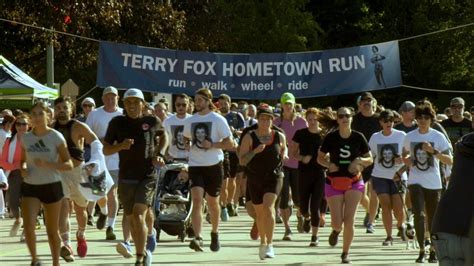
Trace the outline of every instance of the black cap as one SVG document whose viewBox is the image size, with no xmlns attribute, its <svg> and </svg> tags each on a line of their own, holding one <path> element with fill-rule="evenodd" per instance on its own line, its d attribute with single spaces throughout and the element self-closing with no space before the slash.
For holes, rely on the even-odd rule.
<svg viewBox="0 0 474 266">
<path fill-rule="evenodd" d="M 261 103 L 257 108 L 257 117 L 262 114 L 268 115 L 274 117 L 274 115 L 271 107 L 267 104 Z"/>
</svg>

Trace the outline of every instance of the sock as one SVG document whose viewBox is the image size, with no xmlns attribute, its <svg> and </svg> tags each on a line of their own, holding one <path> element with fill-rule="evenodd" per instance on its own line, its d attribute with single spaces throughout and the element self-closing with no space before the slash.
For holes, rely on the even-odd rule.
<svg viewBox="0 0 474 266">
<path fill-rule="evenodd" d="M 84 239 L 85 237 L 85 230 L 86 229 L 82 228 L 83 229 L 79 228 L 76 234 L 76 237 L 79 239 Z"/>
<path fill-rule="evenodd" d="M 70 246 L 71 243 L 69 237 L 69 232 L 63 232 L 62 234 L 61 232 L 61 236 L 60 234 L 62 240 L 64 244 L 64 245 L 69 246 Z"/>
<path fill-rule="evenodd" d="M 115 219 L 116 219 L 115 217 L 111 218 L 109 216 L 108 221 L 108 223 L 107 223 L 109 227 L 112 227 L 110 228 L 114 229 L 115 223 Z"/>
<path fill-rule="evenodd" d="M 108 215 L 108 208 L 106 204 L 104 207 L 100 207 L 101 213 L 104 215 Z"/>
</svg>

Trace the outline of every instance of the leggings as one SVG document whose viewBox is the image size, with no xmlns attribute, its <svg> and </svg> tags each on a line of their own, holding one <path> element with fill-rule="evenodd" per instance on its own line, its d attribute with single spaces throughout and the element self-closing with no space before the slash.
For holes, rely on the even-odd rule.
<svg viewBox="0 0 474 266">
<path fill-rule="evenodd" d="M 315 172 L 299 172 L 299 192 L 300 210 L 302 215 L 306 217 L 311 213 L 311 225 L 314 227 L 319 227 L 320 219 L 321 212 L 326 213 L 327 204 L 324 195 L 325 176 L 323 170 L 318 170 Z"/>
<path fill-rule="evenodd" d="M 425 247 L 424 243 L 425 227 L 425 218 L 428 223 L 428 227 L 431 232 L 432 223 L 435 212 L 440 199 L 440 194 L 441 190 L 433 190 L 424 188 L 417 184 L 408 186 L 410 192 L 412 204 L 412 210 L 414 214 L 414 224 L 416 232 L 417 241 L 421 249 Z"/>
<path fill-rule="evenodd" d="M 20 208 L 21 190 L 21 186 L 23 182 L 23 178 L 22 178 L 20 170 L 16 169 L 18 170 L 13 170 L 9 175 L 8 179 L 9 184 L 8 195 L 8 199 L 9 207 L 15 219 L 20 217 Z"/>
<path fill-rule="evenodd" d="M 291 188 L 291 195 L 293 203 L 295 206 L 299 207 L 299 187 L 298 180 L 299 182 L 298 173 L 299 173 L 298 169 L 295 169 L 287 167 L 283 167 L 284 174 L 283 185 L 280 195 L 279 208 L 284 210 L 289 208 L 289 204 L 290 190 Z"/>
</svg>

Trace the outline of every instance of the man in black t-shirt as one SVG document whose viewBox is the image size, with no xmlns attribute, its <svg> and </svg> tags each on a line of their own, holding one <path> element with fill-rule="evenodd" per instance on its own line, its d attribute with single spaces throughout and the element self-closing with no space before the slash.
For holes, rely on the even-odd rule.
<svg viewBox="0 0 474 266">
<path fill-rule="evenodd" d="M 155 167 L 164 165 L 164 160 L 162 156 L 166 148 L 167 136 L 159 120 L 153 116 L 141 116 L 145 103 L 143 93 L 137 89 L 128 89 L 124 95 L 124 103 L 126 115 L 113 118 L 109 124 L 104 141 L 104 154 L 109 155 L 118 152 L 120 160 L 119 167 L 119 174 L 118 195 L 124 210 L 124 215 L 129 216 L 131 223 L 131 232 L 136 248 L 137 263 L 141 265 L 151 265 L 151 250 L 156 244 L 156 232 L 152 229 L 153 219 L 146 224 L 145 217 L 152 212 L 150 207 L 154 198 L 155 186 Z M 155 146 L 155 140 L 159 136 L 159 143 Z M 147 251 L 145 251 L 145 244 L 148 240 Z M 147 224 L 148 226 L 148 239 L 147 238 Z M 149 244 L 154 241 L 154 245 Z"/>
<path fill-rule="evenodd" d="M 450 110 L 452 115 L 447 119 L 441 122 L 441 124 L 447 132 L 450 140 L 453 145 L 464 135 L 473 131 L 472 122 L 463 116 L 464 111 L 465 103 L 464 99 L 460 97 L 454 97 L 450 102 Z"/>
<path fill-rule="evenodd" d="M 368 142 L 373 134 L 381 130 L 380 124 L 378 120 L 378 114 L 375 113 L 375 109 L 377 105 L 376 100 L 370 92 L 364 92 L 358 97 L 357 102 L 359 111 L 353 118 L 352 129 L 361 132 L 365 137 Z M 362 198 L 361 203 L 367 211 L 367 214 L 364 220 L 364 224 L 367 228 L 367 233 L 374 233 L 374 227 L 373 225 L 379 204 L 378 198 L 369 181 L 373 167 L 374 166 L 368 166 L 362 173 L 364 182 L 368 183 L 365 194 Z M 370 200 L 367 196 L 370 192 Z"/>
<path fill-rule="evenodd" d="M 407 133 L 417 128 L 417 125 L 415 119 L 415 104 L 410 101 L 406 101 L 400 106 L 399 111 L 400 115 L 401 114 L 402 118 L 402 122 L 394 126 L 395 129 L 400 130 L 406 133 Z"/>
</svg>

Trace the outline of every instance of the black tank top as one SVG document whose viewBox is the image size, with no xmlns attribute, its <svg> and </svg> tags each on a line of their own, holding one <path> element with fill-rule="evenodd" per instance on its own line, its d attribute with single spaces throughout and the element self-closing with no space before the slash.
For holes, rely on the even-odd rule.
<svg viewBox="0 0 474 266">
<path fill-rule="evenodd" d="M 63 125 L 56 121 L 54 124 L 54 129 L 60 132 L 64 137 L 66 141 L 68 150 L 72 158 L 78 161 L 84 161 L 84 151 L 75 145 L 75 144 L 72 139 L 71 134 L 71 129 L 76 120 L 72 119 L 67 124 Z"/>
<path fill-rule="evenodd" d="M 277 177 L 281 175 L 282 169 L 282 160 L 280 154 L 281 147 L 280 142 L 280 135 L 272 129 L 272 143 L 267 145 L 263 151 L 255 155 L 249 163 L 248 163 L 246 168 L 250 175 L 265 176 L 271 175 Z M 254 149 L 261 144 L 255 130 L 250 132 L 250 136 L 252 137 L 252 149 Z"/>
</svg>

